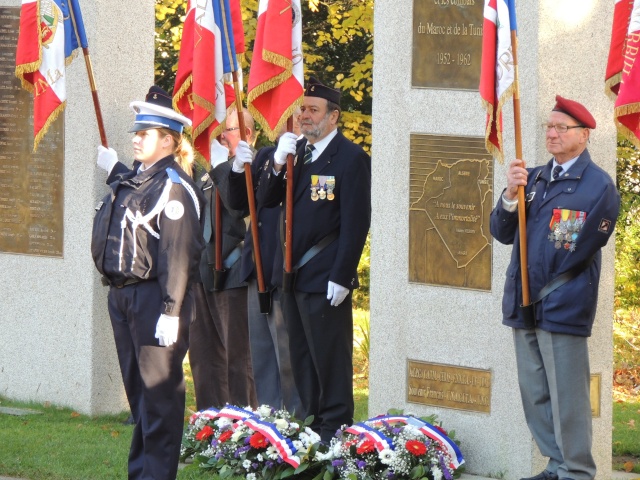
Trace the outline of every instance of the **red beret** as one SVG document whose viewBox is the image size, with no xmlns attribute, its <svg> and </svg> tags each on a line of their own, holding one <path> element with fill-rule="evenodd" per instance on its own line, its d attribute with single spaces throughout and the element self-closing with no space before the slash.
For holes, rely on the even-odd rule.
<svg viewBox="0 0 640 480">
<path fill-rule="evenodd" d="M 581 104 L 575 101 L 563 98 L 560 95 L 556 95 L 556 104 L 552 110 L 564 113 L 572 117 L 582 125 L 591 129 L 596 129 L 596 121 L 590 112 Z"/>
</svg>

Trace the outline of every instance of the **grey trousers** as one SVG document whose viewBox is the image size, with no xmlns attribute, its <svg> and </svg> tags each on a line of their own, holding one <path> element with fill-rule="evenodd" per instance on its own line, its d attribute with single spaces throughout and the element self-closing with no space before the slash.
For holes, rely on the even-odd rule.
<svg viewBox="0 0 640 480">
<path fill-rule="evenodd" d="M 592 420 L 590 400 L 590 373 L 587 341 L 586 337 L 546 332 L 539 329 L 534 330 L 514 329 L 513 332 L 520 390 L 526 421 L 542 455 L 549 458 L 547 470 L 554 472 L 561 478 L 570 478 L 576 480 L 594 480 L 597 467 L 591 454 L 592 440 Z"/>
</svg>

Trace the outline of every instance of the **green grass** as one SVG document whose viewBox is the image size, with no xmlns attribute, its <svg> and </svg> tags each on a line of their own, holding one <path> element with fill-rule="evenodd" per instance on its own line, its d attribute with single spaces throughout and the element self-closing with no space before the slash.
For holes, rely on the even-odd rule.
<svg viewBox="0 0 640 480">
<path fill-rule="evenodd" d="M 640 473 L 640 401 L 629 401 L 627 402 L 619 401 L 613 403 L 613 466 L 615 470 L 624 470 L 630 468 L 633 473 Z"/>
</svg>

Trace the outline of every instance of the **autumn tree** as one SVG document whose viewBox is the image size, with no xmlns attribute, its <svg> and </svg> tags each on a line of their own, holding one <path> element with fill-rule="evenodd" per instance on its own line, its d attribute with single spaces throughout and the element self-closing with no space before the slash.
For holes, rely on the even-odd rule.
<svg viewBox="0 0 640 480">
<path fill-rule="evenodd" d="M 343 103 L 342 130 L 345 136 L 369 151 L 371 144 L 372 76 L 373 58 L 373 0 L 304 0 L 302 7 L 303 29 L 303 46 L 305 58 L 305 76 L 315 75 L 323 81 L 343 91 Z M 156 59 L 155 64 L 156 82 L 170 92 L 173 87 L 177 66 L 183 22 L 186 14 L 186 0 L 156 0 Z M 242 63 L 246 88 L 257 23 L 258 0 L 242 0 L 243 20 L 245 31 L 247 50 Z"/>
</svg>

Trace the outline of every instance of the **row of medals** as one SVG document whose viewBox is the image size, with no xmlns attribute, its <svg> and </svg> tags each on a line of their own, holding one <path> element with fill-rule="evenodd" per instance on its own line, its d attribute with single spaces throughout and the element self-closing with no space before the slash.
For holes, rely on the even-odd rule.
<svg viewBox="0 0 640 480">
<path fill-rule="evenodd" d="M 334 200 L 335 196 L 333 192 L 335 188 L 335 179 L 330 177 L 326 179 L 326 183 L 324 185 L 320 185 L 318 180 L 312 179 L 311 192 L 311 200 L 315 201 L 327 199 L 328 200 Z"/>
<path fill-rule="evenodd" d="M 582 227 L 584 222 L 578 219 L 573 220 L 562 221 L 555 224 L 552 232 L 548 235 L 548 239 L 553 242 L 556 249 L 560 249 L 563 247 L 568 250 L 575 251 L 575 242 Z"/>
</svg>

